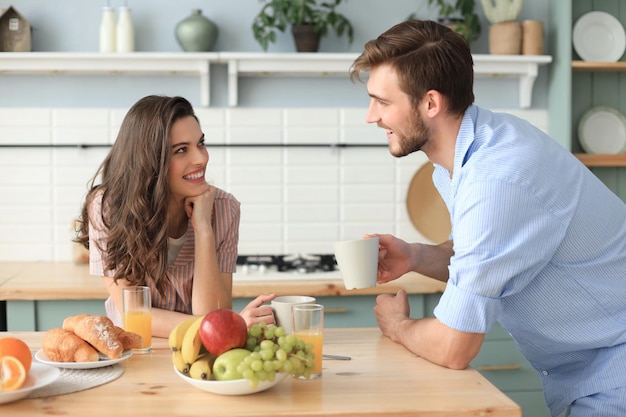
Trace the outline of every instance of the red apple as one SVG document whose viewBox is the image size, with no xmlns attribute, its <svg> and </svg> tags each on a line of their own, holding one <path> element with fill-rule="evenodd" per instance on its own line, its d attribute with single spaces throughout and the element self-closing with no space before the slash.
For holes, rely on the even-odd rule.
<svg viewBox="0 0 626 417">
<path fill-rule="evenodd" d="M 236 348 L 241 348 L 245 347 L 247 340 L 247 326 L 245 321 L 241 315 L 234 311 L 229 309 L 218 309 L 205 315 L 201 323 L 199 333 L 202 343 L 209 353 L 218 356 L 227 351 Z"/>
</svg>

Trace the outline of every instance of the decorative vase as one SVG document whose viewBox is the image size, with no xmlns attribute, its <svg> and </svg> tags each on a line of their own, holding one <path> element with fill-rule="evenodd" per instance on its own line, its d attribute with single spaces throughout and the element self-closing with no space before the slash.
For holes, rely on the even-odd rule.
<svg viewBox="0 0 626 417">
<path fill-rule="evenodd" d="M 216 42 L 218 35 L 218 28 L 216 24 L 202 15 L 201 9 L 193 9 L 191 15 L 178 23 L 175 29 L 175 34 L 177 41 L 183 50 L 187 52 L 203 52 L 210 51 Z"/>
<path fill-rule="evenodd" d="M 319 46 L 321 36 L 321 32 L 316 32 L 313 25 L 308 25 L 292 25 L 291 31 L 295 42 L 297 52 L 318 52 Z"/>
</svg>

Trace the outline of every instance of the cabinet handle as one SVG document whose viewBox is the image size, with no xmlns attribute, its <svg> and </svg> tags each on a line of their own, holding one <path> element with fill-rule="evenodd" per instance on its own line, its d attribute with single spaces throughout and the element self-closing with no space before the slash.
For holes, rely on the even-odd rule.
<svg viewBox="0 0 626 417">
<path fill-rule="evenodd" d="M 346 308 L 336 307 L 338 308 L 326 308 L 324 309 L 324 313 L 335 314 L 344 314 L 348 312 L 348 309 Z"/>
<path fill-rule="evenodd" d="M 518 370 L 522 369 L 522 365 L 516 364 L 512 364 L 510 365 L 484 365 L 477 367 L 478 372 L 479 371 L 501 371 L 514 370 Z"/>
</svg>

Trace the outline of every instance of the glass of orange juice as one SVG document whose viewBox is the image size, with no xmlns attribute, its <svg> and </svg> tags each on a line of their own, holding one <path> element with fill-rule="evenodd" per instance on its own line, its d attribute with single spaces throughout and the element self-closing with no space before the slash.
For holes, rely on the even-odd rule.
<svg viewBox="0 0 626 417">
<path fill-rule="evenodd" d="M 305 342 L 313 344 L 314 365 L 309 378 L 299 377 L 302 379 L 309 379 L 321 377 L 322 373 L 323 334 L 324 320 L 324 307 L 320 304 L 298 304 L 292 306 L 292 331 L 295 336 Z"/>
<path fill-rule="evenodd" d="M 142 348 L 133 350 L 133 352 L 142 354 L 151 352 L 152 339 L 151 312 L 151 299 L 150 288 L 146 286 L 136 286 L 122 289 L 123 307 L 123 328 L 127 331 L 139 334 L 142 338 L 143 343 Z"/>
</svg>

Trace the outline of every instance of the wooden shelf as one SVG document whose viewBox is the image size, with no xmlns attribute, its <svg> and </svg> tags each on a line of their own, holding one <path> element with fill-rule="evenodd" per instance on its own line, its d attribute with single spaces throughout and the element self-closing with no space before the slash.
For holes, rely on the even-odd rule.
<svg viewBox="0 0 626 417">
<path fill-rule="evenodd" d="M 352 53 L 257 53 L 235 52 L 180 53 L 157 53 L 145 52 L 123 53 L 75 53 L 53 52 L 33 52 L 29 53 L 0 53 L 0 74 L 87 74 L 126 75 L 159 74 L 178 76 L 200 76 L 201 106 L 210 106 L 210 64 L 228 65 L 228 92 L 229 106 L 237 106 L 238 98 L 238 78 L 244 76 L 307 76 L 322 77 L 331 76 L 348 77 L 350 66 L 358 54 Z M 523 55 L 478 55 L 473 55 L 475 77 L 511 77 L 519 79 L 519 104 L 521 108 L 531 107 L 533 85 L 538 73 L 538 66 L 550 63 L 553 57 L 544 55 L 537 56 Z"/>
<path fill-rule="evenodd" d="M 597 154 L 575 153 L 574 155 L 585 165 L 589 167 L 626 167 L 626 154 Z"/>
<path fill-rule="evenodd" d="M 576 71 L 603 72 L 626 72 L 626 62 L 604 62 L 582 61 L 572 61 L 572 69 Z"/>
</svg>

